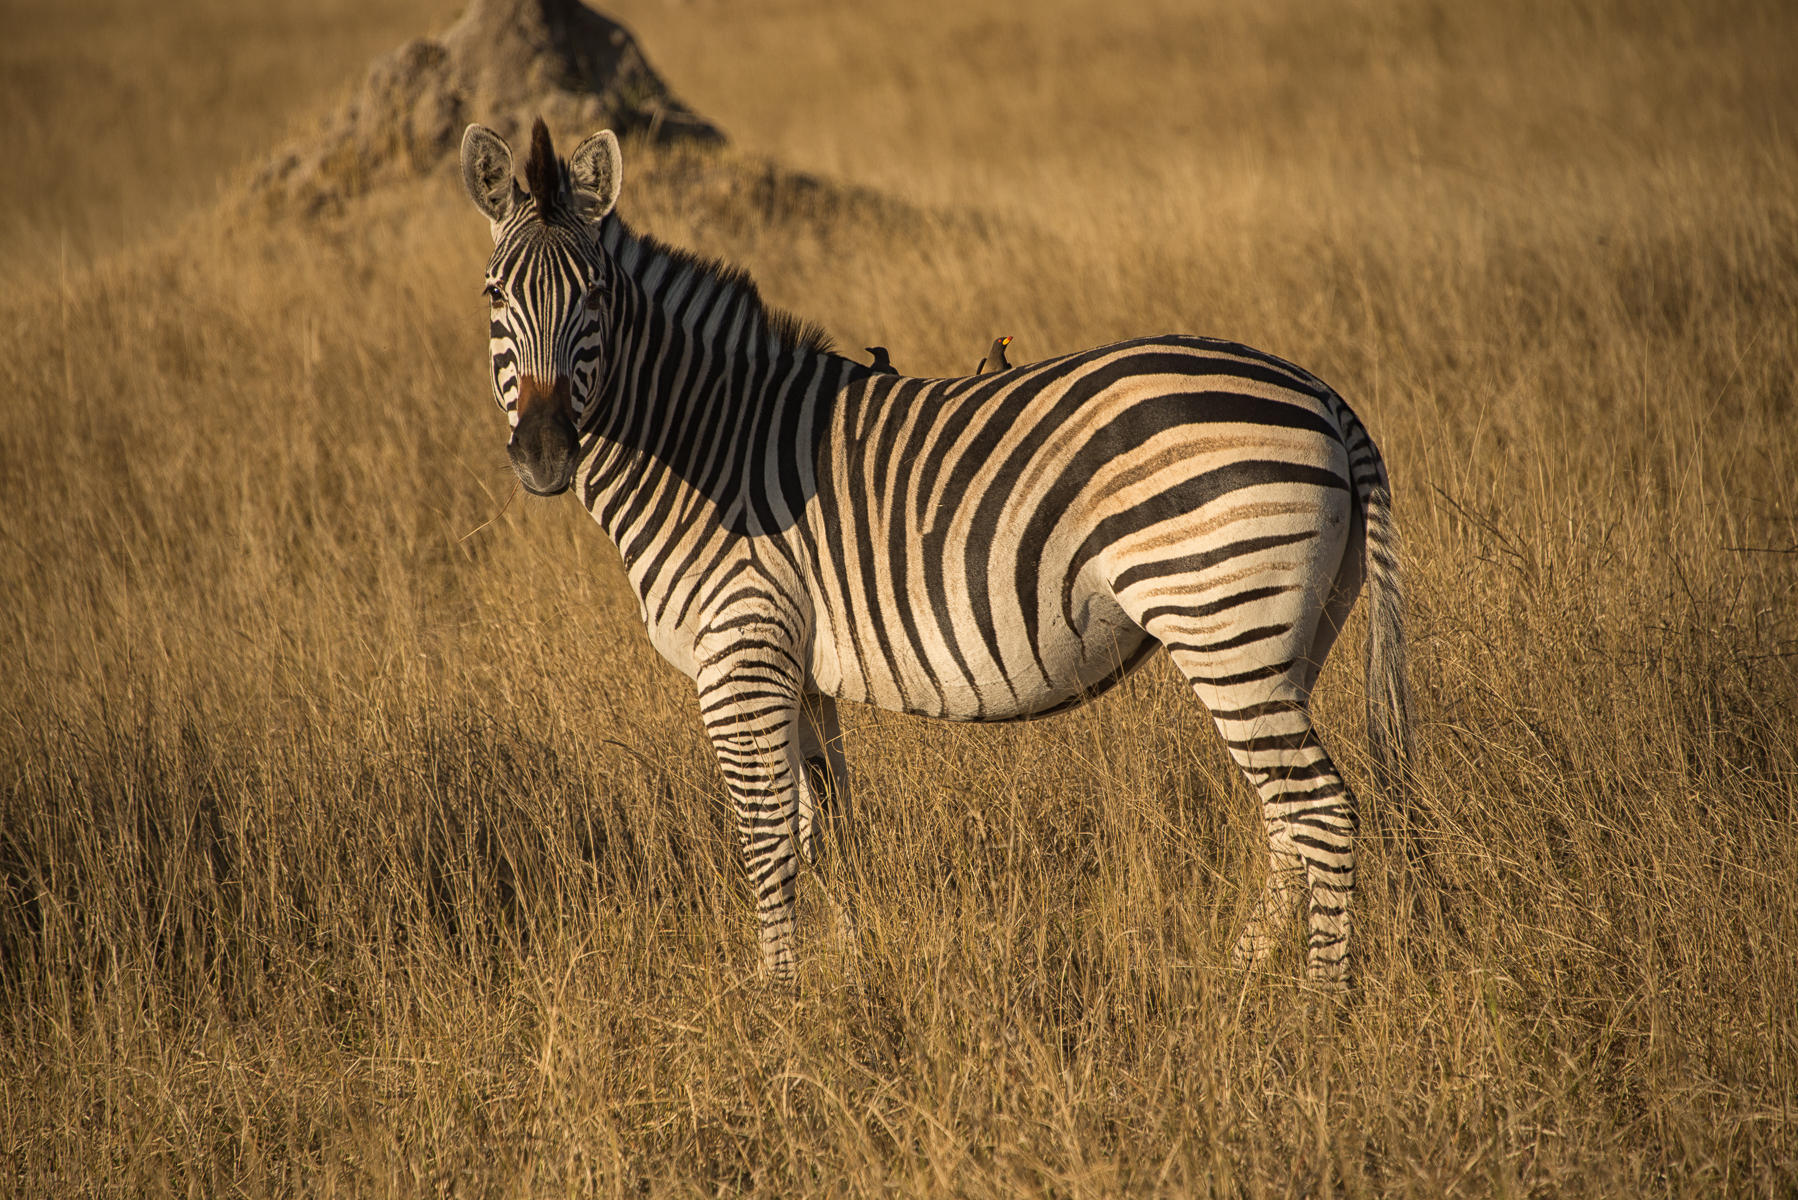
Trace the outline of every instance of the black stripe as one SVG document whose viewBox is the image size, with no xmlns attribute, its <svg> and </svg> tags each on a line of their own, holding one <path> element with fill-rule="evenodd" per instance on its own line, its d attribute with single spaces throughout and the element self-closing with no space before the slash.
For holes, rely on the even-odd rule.
<svg viewBox="0 0 1798 1200">
<path fill-rule="evenodd" d="M 1125 537 L 1156 524 L 1192 515 L 1225 495 L 1248 488 L 1281 485 L 1303 486 L 1348 491 L 1348 484 L 1331 470 L 1275 460 L 1254 459 L 1228 464 L 1200 474 L 1159 495 L 1151 497 L 1129 509 L 1100 521 L 1072 557 L 1063 586 L 1063 614 L 1069 625 L 1073 625 L 1072 586 L 1088 562 L 1107 547 Z"/>
<path fill-rule="evenodd" d="M 1251 553 L 1292 545 L 1315 538 L 1319 535 L 1317 530 L 1307 530 L 1302 532 L 1245 538 L 1211 549 L 1170 559 L 1162 559 L 1133 566 L 1119 573 L 1112 583 L 1114 591 L 1121 592 L 1145 580 L 1179 574 L 1196 574 Z"/>
</svg>

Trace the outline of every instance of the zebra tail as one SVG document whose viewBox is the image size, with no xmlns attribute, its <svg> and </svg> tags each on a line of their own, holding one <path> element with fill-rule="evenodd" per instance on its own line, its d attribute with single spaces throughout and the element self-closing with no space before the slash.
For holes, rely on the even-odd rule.
<svg viewBox="0 0 1798 1200">
<path fill-rule="evenodd" d="M 1356 423 L 1350 438 L 1351 461 L 1356 464 L 1357 489 L 1363 504 L 1366 534 L 1364 551 L 1369 607 L 1366 670 L 1367 728 L 1376 783 L 1396 820 L 1382 824 L 1382 834 L 1389 844 L 1397 834 L 1417 890 L 1412 891 L 1412 916 L 1426 926 L 1445 930 L 1450 945 L 1466 944 L 1467 936 L 1455 890 L 1444 877 L 1432 848 L 1434 827 L 1421 821 L 1416 805 L 1411 704 L 1407 675 L 1405 617 L 1399 562 L 1399 539 L 1392 512 L 1392 499 L 1383 461 L 1365 430 Z"/>
<path fill-rule="evenodd" d="M 1412 718 L 1407 672 L 1404 600 L 1399 561 L 1399 538 L 1392 512 L 1392 499 L 1384 464 L 1370 437 L 1357 421 L 1350 436 L 1350 457 L 1356 468 L 1356 483 L 1363 510 L 1365 530 L 1364 566 L 1368 584 L 1369 618 L 1366 651 L 1366 719 L 1372 760 L 1377 786 L 1399 814 L 1401 822 L 1409 827 L 1412 753 Z"/>
</svg>

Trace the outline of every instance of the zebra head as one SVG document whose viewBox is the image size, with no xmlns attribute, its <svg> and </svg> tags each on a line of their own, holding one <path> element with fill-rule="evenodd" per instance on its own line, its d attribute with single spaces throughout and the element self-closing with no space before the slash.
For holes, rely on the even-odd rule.
<svg viewBox="0 0 1798 1200">
<path fill-rule="evenodd" d="M 528 190 L 515 182 L 511 149 L 499 135 L 476 123 L 466 129 L 461 148 L 462 179 L 472 201 L 489 218 L 495 244 L 484 291 L 490 307 L 490 336 L 494 397 L 510 421 L 509 457 L 521 484 L 536 495 L 555 495 L 569 488 L 579 458 L 579 430 L 603 376 L 604 336 L 609 321 L 611 269 L 591 227 L 613 208 L 620 188 L 622 165 L 616 136 L 607 129 L 585 139 L 566 163 L 558 157 L 544 121 L 536 120 L 524 169 Z"/>
</svg>

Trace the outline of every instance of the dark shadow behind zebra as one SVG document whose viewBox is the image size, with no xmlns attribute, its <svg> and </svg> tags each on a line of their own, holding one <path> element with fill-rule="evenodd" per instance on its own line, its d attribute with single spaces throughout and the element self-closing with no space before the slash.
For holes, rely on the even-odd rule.
<svg viewBox="0 0 1798 1200">
<path fill-rule="evenodd" d="M 701 716 L 732 797 L 742 852 L 757 898 L 762 964 L 778 978 L 794 973 L 794 894 L 799 865 L 835 843 L 854 868 L 858 855 L 835 702 L 843 698 L 956 721 L 1016 721 L 1062 710 L 1104 691 L 1160 645 L 1200 697 L 1261 804 L 1271 869 L 1233 957 L 1248 969 L 1264 963 L 1302 895 L 1307 901 L 1307 976 L 1332 988 L 1349 982 L 1357 803 L 1310 722 L 1309 699 L 1319 671 L 1365 584 L 1370 600 L 1366 664 L 1368 738 L 1378 784 L 1402 805 L 1411 748 L 1403 598 L 1388 476 L 1376 445 L 1347 403 L 1311 373 L 1231 341 L 1173 335 L 1138 339 L 969 378 L 927 379 L 882 372 L 834 353 L 822 332 L 767 307 L 747 275 L 634 233 L 613 210 L 622 182 L 622 159 L 611 131 L 588 136 L 564 163 L 540 120 L 518 185 L 509 146 L 488 128 L 470 125 L 462 145 L 463 184 L 495 237 L 487 278 L 494 397 L 512 426 L 507 448 L 522 485 L 544 496 L 572 489 L 618 548 L 654 646 L 697 684 Z"/>
</svg>

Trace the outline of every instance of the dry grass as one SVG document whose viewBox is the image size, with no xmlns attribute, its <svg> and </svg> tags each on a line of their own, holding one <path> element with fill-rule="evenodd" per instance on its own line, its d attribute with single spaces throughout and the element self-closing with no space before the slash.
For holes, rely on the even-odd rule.
<svg viewBox="0 0 1798 1200">
<path fill-rule="evenodd" d="M 1260 862 L 1250 801 L 1192 700 L 1161 665 L 1082 712 L 1024 728 L 966 729 L 853 710 L 847 740 L 872 851 L 860 945 L 833 943 L 813 901 L 798 995 L 755 984 L 748 909 L 687 684 L 653 657 L 609 549 L 573 503 L 514 502 L 483 378 L 478 286 L 486 233 L 446 179 L 372 199 L 344 222 L 298 229 L 216 218 L 195 202 L 393 41 L 454 15 L 295 4 L 266 20 L 187 0 L 131 30 L 64 16 L 7 45 L 9 73 L 9 257 L 0 470 L 0 1191 L 12 1194 L 704 1194 L 1789 1195 L 1798 1184 L 1798 515 L 1798 146 L 1798 21 L 1778 5 L 1670 6 L 1647 24 L 1600 4 L 1206 9 L 868 12 L 817 3 L 640 5 L 624 11 L 680 93 L 755 150 L 927 203 L 917 218 L 875 205 L 691 200 L 696 169 L 732 178 L 752 165 L 627 158 L 626 212 L 662 233 L 748 262 L 772 297 L 919 372 L 967 369 L 996 332 L 1016 333 L 1020 359 L 1162 328 L 1237 336 L 1314 367 L 1352 399 L 1388 451 L 1409 546 L 1426 804 L 1467 937 L 1413 916 L 1377 837 L 1363 859 L 1363 994 L 1339 1011 L 1300 993 L 1295 952 L 1271 978 L 1239 978 L 1223 958 Z M 1327 736 L 1362 782 L 1355 630 L 1319 698 Z M 86 72 L 132 79 L 193 44 L 161 105 L 128 106 Z"/>
</svg>

